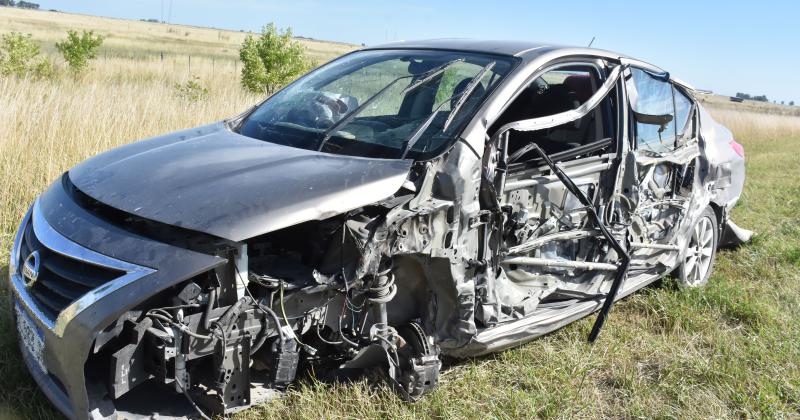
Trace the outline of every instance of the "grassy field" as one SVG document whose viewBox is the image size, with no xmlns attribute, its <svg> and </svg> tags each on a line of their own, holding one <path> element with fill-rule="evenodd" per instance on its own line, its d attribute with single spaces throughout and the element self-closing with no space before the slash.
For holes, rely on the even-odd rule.
<svg viewBox="0 0 800 420">
<path fill-rule="evenodd" d="M 55 51 L 54 43 L 65 38 L 66 30 L 92 30 L 106 37 L 101 54 L 101 58 L 124 58 L 137 61 L 160 61 L 162 52 L 166 61 L 177 61 L 187 65 L 189 55 L 194 59 L 215 59 L 221 66 L 228 65 L 232 67 L 234 59 L 238 57 L 238 48 L 248 33 L 216 29 L 107 18 L 56 12 L 38 11 L 10 8 L 0 8 L 0 33 L 13 31 L 33 34 L 36 39 L 41 41 L 44 50 L 51 53 Z M 300 39 L 309 56 L 320 63 L 354 49 L 353 45 L 340 43 L 307 39 Z"/>
<path fill-rule="evenodd" d="M 697 97 L 699 101 L 709 108 L 720 110 L 746 111 L 760 113 L 766 113 L 774 115 L 793 116 L 800 117 L 800 106 L 786 106 L 773 103 L 747 100 L 740 103 L 732 102 L 729 96 L 725 96 L 714 94 L 698 94 Z"/>
<path fill-rule="evenodd" d="M 497 418 L 536 417 L 800 417 L 800 158 L 800 116 L 767 114 L 772 109 L 718 103 L 707 101 L 714 116 L 731 128 L 746 150 L 748 178 L 744 196 L 732 215 L 739 225 L 759 232 L 753 243 L 737 250 L 721 252 L 708 288 L 692 290 L 677 289 L 669 279 L 619 303 L 595 346 L 585 344 L 592 320 L 585 320 L 519 348 L 491 356 L 451 364 L 443 374 L 441 388 L 415 405 L 406 404 L 383 387 L 370 387 L 365 383 L 331 386 L 305 382 L 289 392 L 288 397 L 240 414 L 238 418 L 434 417 Z M 260 99 L 240 90 L 233 60 L 242 33 L 0 8 L 0 32 L 14 30 L 34 33 L 48 53 L 68 28 L 84 27 L 112 35 L 89 75 L 79 80 L 64 78 L 54 81 L 0 79 L 0 289 L 0 418 L 53 418 L 57 416 L 23 367 L 7 312 L 7 255 L 15 227 L 33 198 L 66 169 L 97 152 L 144 137 L 209 122 L 237 113 Z M 210 92 L 207 101 L 189 102 L 177 95 L 174 85 L 197 75 Z M 310 52 L 323 61 L 353 48 L 342 44 L 308 43 Z M 185 57 L 193 54 L 191 71 Z M 168 57 L 161 62 L 162 49 Z"/>
</svg>

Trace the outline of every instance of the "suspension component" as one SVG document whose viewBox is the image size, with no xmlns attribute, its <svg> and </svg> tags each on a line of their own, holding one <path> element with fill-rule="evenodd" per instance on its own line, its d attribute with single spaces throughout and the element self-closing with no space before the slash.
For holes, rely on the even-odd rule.
<svg viewBox="0 0 800 420">
<path fill-rule="evenodd" d="M 368 290 L 367 296 L 370 302 L 382 304 L 387 303 L 393 299 L 397 292 L 394 275 L 391 271 L 391 267 L 376 274 L 372 283 Z"/>
</svg>

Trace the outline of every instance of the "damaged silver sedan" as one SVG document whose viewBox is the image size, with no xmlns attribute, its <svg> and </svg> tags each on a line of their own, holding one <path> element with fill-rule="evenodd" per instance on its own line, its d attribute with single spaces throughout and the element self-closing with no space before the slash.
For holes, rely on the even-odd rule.
<svg viewBox="0 0 800 420">
<path fill-rule="evenodd" d="M 22 222 L 11 253 L 12 306 L 22 351 L 30 372 L 55 406 L 72 418 L 203 416 L 231 413 L 274 397 L 303 374 L 331 382 L 378 371 L 404 398 L 415 400 L 436 387 L 443 357 L 471 357 L 515 346 L 598 311 L 589 340 L 597 339 L 613 302 L 672 272 L 684 287 L 707 283 L 718 247 L 747 241 L 750 234 L 728 219 L 745 182 L 743 148 L 695 101 L 691 88 L 653 65 L 605 51 L 511 42 L 441 40 L 367 48 L 344 56 L 313 71 L 239 117 L 134 143 L 91 158 L 64 174 L 38 198 Z"/>
</svg>

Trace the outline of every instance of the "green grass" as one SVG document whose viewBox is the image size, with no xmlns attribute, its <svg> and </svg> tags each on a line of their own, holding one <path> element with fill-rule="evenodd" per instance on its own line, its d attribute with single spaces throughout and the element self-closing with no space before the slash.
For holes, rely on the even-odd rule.
<svg viewBox="0 0 800 420">
<path fill-rule="evenodd" d="M 616 305 L 598 342 L 592 346 L 585 342 L 593 319 L 586 319 L 516 349 L 486 357 L 452 363 L 443 374 L 440 388 L 416 404 L 405 404 L 384 386 L 369 386 L 366 381 L 340 385 L 328 385 L 305 381 L 291 390 L 287 397 L 242 413 L 237 418 L 424 417 L 495 418 L 538 417 L 780 417 L 800 415 L 800 232 L 799 219 L 800 182 L 789 174 L 800 174 L 800 138 L 740 138 L 748 153 L 748 178 L 745 193 L 733 216 L 741 225 L 759 232 L 753 243 L 736 250 L 721 252 L 707 288 L 682 290 L 669 279 L 635 294 Z M 7 308 L 7 289 L 3 286 L 3 316 L 0 323 L 0 415 L 47 419 L 56 416 L 23 367 Z M 6 266 L 1 277 L 6 285 Z"/>
</svg>

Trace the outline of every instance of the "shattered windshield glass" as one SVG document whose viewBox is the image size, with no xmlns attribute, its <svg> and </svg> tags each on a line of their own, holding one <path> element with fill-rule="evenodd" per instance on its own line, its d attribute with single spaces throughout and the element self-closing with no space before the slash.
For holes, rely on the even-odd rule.
<svg viewBox="0 0 800 420">
<path fill-rule="evenodd" d="M 246 136 L 283 145 L 338 154 L 369 157 L 428 159 L 441 152 L 475 112 L 482 101 L 510 70 L 514 62 L 512 58 L 460 52 L 417 50 L 374 50 L 350 54 L 318 69 L 269 98 L 241 123 L 240 133 Z"/>
</svg>

